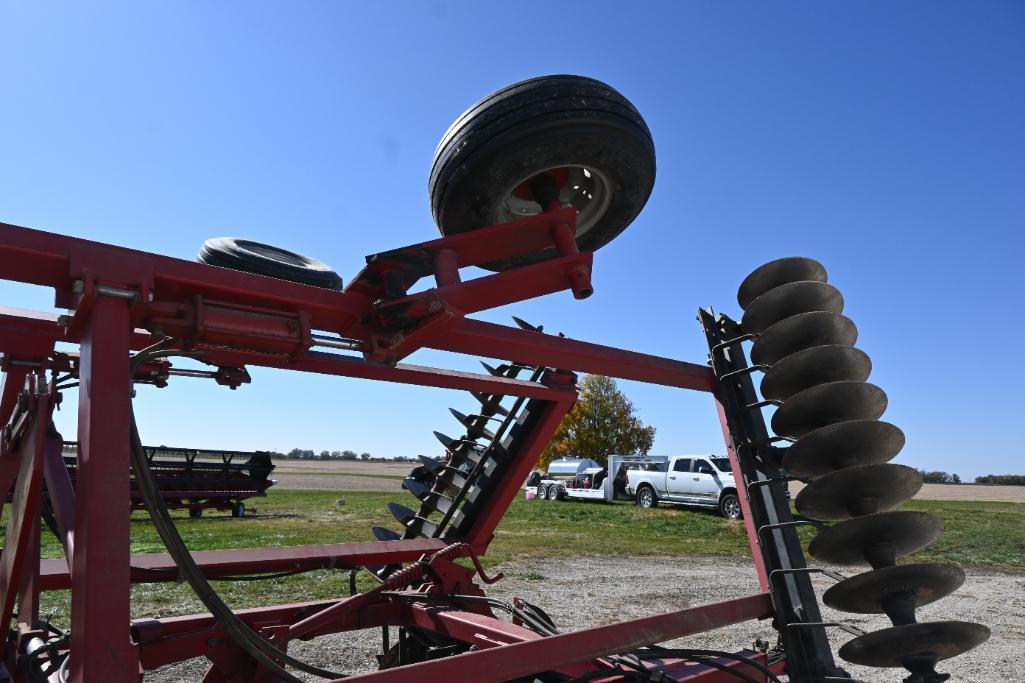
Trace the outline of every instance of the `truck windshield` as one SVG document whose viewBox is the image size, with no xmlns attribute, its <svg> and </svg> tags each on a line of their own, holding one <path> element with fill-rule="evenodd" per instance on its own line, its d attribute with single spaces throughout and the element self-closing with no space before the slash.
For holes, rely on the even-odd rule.
<svg viewBox="0 0 1025 683">
<path fill-rule="evenodd" d="M 730 472 L 731 468 L 729 458 L 723 457 L 718 457 L 716 458 L 709 458 L 712 462 L 720 471 L 725 472 Z"/>
</svg>

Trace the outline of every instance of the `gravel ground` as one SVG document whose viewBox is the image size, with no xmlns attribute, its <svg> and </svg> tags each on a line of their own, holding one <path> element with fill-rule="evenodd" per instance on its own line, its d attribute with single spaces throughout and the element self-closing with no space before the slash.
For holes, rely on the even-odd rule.
<svg viewBox="0 0 1025 683">
<path fill-rule="evenodd" d="M 596 558 L 519 560 L 502 567 L 507 578 L 488 589 L 489 596 L 509 600 L 516 595 L 545 608 L 561 630 L 573 630 L 749 594 L 757 590 L 757 581 L 751 561 L 729 558 Z M 1025 680 L 1020 668 L 1025 657 L 1025 573 L 1000 573 L 970 570 L 966 584 L 954 595 L 918 611 L 920 620 L 959 619 L 984 623 L 994 631 L 990 640 L 975 650 L 942 665 L 939 670 L 953 673 L 952 680 L 984 683 Z M 343 662 L 347 673 L 375 670 L 380 643 L 379 631 L 343 634 L 292 644 L 288 650 L 295 656 L 329 669 Z M 767 621 L 745 623 L 680 640 L 681 645 L 734 651 L 749 646 L 759 637 L 775 642 L 775 633 Z M 145 680 L 163 683 L 201 680 L 206 664 L 195 660 L 148 674 Z M 869 632 L 890 625 L 886 618 L 835 613 L 824 607 L 825 621 L 843 620 Z M 847 666 L 850 673 L 860 680 L 887 683 L 903 680 L 899 671 Z M 845 632 L 833 631 L 830 635 L 836 648 L 848 639 Z M 832 583 L 828 579 L 816 578 L 815 583 L 819 595 Z"/>
</svg>

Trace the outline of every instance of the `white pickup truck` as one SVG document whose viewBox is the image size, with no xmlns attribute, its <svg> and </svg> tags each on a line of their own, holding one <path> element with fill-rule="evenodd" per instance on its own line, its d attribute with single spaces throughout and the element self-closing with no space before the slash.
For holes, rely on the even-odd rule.
<svg viewBox="0 0 1025 683">
<path fill-rule="evenodd" d="M 712 456 L 671 456 L 667 463 L 659 463 L 646 469 L 629 469 L 626 473 L 626 489 L 640 507 L 651 508 L 661 503 L 704 506 L 717 508 L 722 515 L 730 519 L 739 519 L 742 515 L 737 489 L 728 458 Z"/>
</svg>

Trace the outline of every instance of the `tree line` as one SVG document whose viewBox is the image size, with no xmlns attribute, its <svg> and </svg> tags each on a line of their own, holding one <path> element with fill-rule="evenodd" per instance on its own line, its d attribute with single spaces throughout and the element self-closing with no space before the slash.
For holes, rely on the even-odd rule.
<svg viewBox="0 0 1025 683">
<path fill-rule="evenodd" d="M 357 453 L 351 450 L 333 451 L 323 450 L 319 452 L 309 449 L 294 448 L 286 453 L 270 451 L 271 459 L 296 460 L 317 460 L 328 461 L 332 460 L 345 461 L 376 461 L 399 462 L 413 462 L 415 458 L 400 456 L 392 458 L 374 457 L 369 452 Z"/>
<path fill-rule="evenodd" d="M 983 475 L 975 478 L 974 483 L 981 485 L 1025 485 L 1025 475 Z M 924 483 L 945 484 L 961 484 L 962 481 L 957 473 L 949 473 L 941 471 L 932 471 L 920 470 Z"/>
</svg>

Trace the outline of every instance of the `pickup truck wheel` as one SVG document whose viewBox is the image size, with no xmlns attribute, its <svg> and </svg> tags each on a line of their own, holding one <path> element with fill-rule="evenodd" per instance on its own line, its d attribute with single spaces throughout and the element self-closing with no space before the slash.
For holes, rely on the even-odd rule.
<svg viewBox="0 0 1025 683">
<path fill-rule="evenodd" d="M 736 520 L 742 518 L 742 511 L 738 496 L 733 493 L 726 493 L 720 500 L 719 508 L 723 517 Z"/>
<path fill-rule="evenodd" d="M 657 507 L 658 501 L 652 488 L 648 486 L 643 486 L 638 490 L 636 498 L 637 505 L 643 508 L 652 508 Z"/>
</svg>

